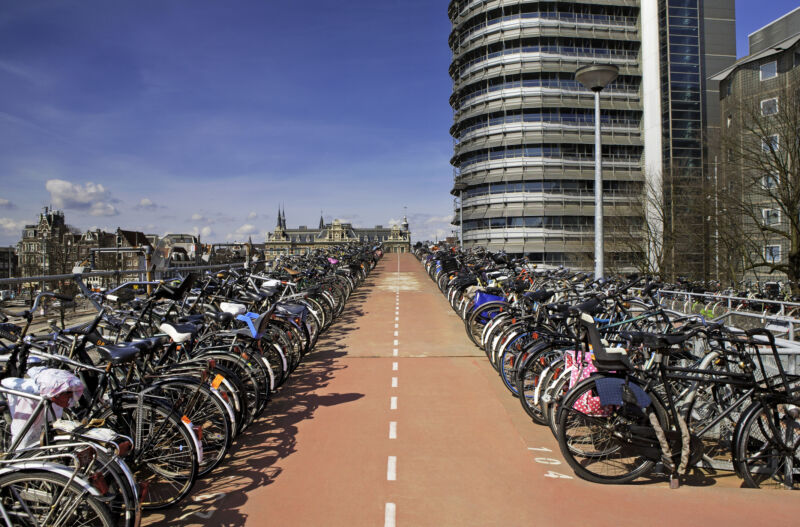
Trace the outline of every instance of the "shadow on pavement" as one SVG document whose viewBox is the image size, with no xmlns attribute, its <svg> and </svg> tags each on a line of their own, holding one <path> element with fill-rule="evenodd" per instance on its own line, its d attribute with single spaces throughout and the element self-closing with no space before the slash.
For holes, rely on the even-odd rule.
<svg viewBox="0 0 800 527">
<path fill-rule="evenodd" d="M 363 315 L 363 306 L 376 279 L 381 273 L 379 268 L 372 272 L 365 283 L 351 295 L 341 316 L 319 340 L 316 346 L 275 395 L 260 418 L 240 434 L 227 458 L 210 476 L 196 482 L 192 494 L 174 509 L 144 513 L 143 525 L 164 526 L 216 525 L 230 527 L 246 525 L 247 516 L 241 513 L 242 505 L 247 502 L 249 491 L 272 484 L 282 473 L 280 462 L 296 451 L 297 424 L 313 418 L 317 409 L 352 402 L 365 396 L 360 393 L 337 393 L 318 395 L 317 391 L 327 385 L 338 370 L 346 368 L 338 359 L 346 355 L 346 347 L 340 342 L 347 334 L 360 328 L 355 322 Z M 260 519 L 256 523 L 263 526 L 272 523 L 266 518 Z"/>
</svg>

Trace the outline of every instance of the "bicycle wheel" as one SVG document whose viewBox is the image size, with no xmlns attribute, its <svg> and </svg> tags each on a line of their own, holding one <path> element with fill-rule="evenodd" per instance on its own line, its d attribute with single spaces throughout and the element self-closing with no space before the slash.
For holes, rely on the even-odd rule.
<svg viewBox="0 0 800 527">
<path fill-rule="evenodd" d="M 477 346 L 482 346 L 480 341 L 484 326 L 494 317 L 508 308 L 507 302 L 488 302 L 470 313 L 465 323 L 467 334 L 471 341 Z"/>
<path fill-rule="evenodd" d="M 569 391 L 569 375 L 559 375 L 556 379 L 552 379 L 552 383 L 548 386 L 544 396 L 544 414 L 548 425 L 550 425 L 550 431 L 553 432 L 553 437 L 558 438 L 558 409 L 561 408 L 561 402 Z"/>
<path fill-rule="evenodd" d="M 162 509 L 177 503 L 189 494 L 197 477 L 199 462 L 199 454 L 194 438 L 174 410 L 151 401 L 144 401 L 140 409 L 137 402 L 126 401 L 120 404 L 118 414 L 111 407 L 100 417 L 105 419 L 108 426 L 139 441 L 134 446 L 134 451 L 126 460 L 134 473 L 136 480 L 142 487 L 141 506 L 145 509 Z"/>
<path fill-rule="evenodd" d="M 744 482 L 745 486 L 752 488 L 771 488 L 800 489 L 800 421 L 792 415 L 796 410 L 789 411 L 786 405 L 782 403 L 758 401 L 754 403 L 745 411 L 736 431 L 736 450 L 737 472 Z"/>
<path fill-rule="evenodd" d="M 93 526 L 112 527 L 114 523 L 105 505 L 96 497 L 90 494 L 84 486 L 69 478 L 58 473 L 46 471 L 33 471 L 11 473 L 0 477 L 0 501 L 13 526 L 43 526 L 54 527 Z"/>
<path fill-rule="evenodd" d="M 541 375 L 552 363 L 561 357 L 561 352 L 552 348 L 549 343 L 542 343 L 534 346 L 525 352 L 529 355 L 516 373 L 516 383 L 517 395 L 524 410 L 536 423 L 542 425 L 546 424 L 540 405 L 536 404 L 536 389 L 539 384 Z"/>
<path fill-rule="evenodd" d="M 643 438 L 643 431 L 652 430 L 646 412 L 654 411 L 663 430 L 668 430 L 667 414 L 655 395 L 649 392 L 653 404 L 645 411 L 635 412 L 621 412 L 618 406 L 600 406 L 595 385 L 597 377 L 591 377 L 575 385 L 565 397 L 558 413 L 558 440 L 561 453 L 579 478 L 596 483 L 617 484 L 630 482 L 650 472 L 656 463 L 642 454 L 627 441 L 618 438 L 628 436 L 635 427 L 637 437 L 660 451 L 655 435 Z"/>
<path fill-rule="evenodd" d="M 190 420 L 197 433 L 203 452 L 203 459 L 199 466 L 198 477 L 202 477 L 208 474 L 221 463 L 232 445 L 232 422 L 229 416 L 229 409 L 219 393 L 213 391 L 209 386 L 202 384 L 199 380 L 189 379 L 168 379 L 158 382 L 159 395 L 163 395 L 175 409 Z"/>
</svg>

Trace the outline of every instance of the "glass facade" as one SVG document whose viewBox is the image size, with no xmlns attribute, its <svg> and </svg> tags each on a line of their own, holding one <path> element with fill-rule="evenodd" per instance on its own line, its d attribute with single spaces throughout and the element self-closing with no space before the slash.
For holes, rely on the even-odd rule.
<svg viewBox="0 0 800 527">
<path fill-rule="evenodd" d="M 683 269 L 694 269 L 702 273 L 705 256 L 704 248 L 708 243 L 707 225 L 703 220 L 702 203 L 692 202 L 688 197 L 703 192 L 705 183 L 704 172 L 706 149 L 704 114 L 705 71 L 703 67 L 702 0 L 659 0 L 662 116 L 663 190 L 666 203 L 677 204 L 667 210 L 664 228 L 675 242 Z M 694 233 L 690 237 L 684 233 Z"/>
</svg>

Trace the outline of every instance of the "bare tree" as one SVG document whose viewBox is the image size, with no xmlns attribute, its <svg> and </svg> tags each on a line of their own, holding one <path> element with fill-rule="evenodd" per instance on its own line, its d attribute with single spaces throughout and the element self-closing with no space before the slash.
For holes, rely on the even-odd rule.
<svg viewBox="0 0 800 527">
<path fill-rule="evenodd" d="M 795 293 L 799 292 L 797 283 L 800 279 L 800 89 L 785 87 L 776 91 L 773 98 L 762 101 L 760 97 L 741 102 L 734 114 L 741 116 L 741 122 L 736 122 L 739 132 L 723 139 L 726 160 L 727 200 L 729 211 L 735 218 L 740 218 L 740 225 L 733 229 L 738 238 L 738 253 L 731 256 L 741 258 L 742 269 L 772 273 L 777 272 L 785 274 L 790 281 Z"/>
<path fill-rule="evenodd" d="M 608 227 L 609 246 L 618 254 L 626 254 L 629 260 L 628 264 L 644 275 L 666 278 L 664 271 L 668 268 L 666 260 L 672 249 L 673 240 L 669 232 L 663 232 L 669 211 L 662 190 L 653 182 L 653 178 L 646 177 L 639 195 L 630 201 L 630 216 L 610 216 L 605 219 Z M 611 261 L 615 268 L 621 264 Z"/>
<path fill-rule="evenodd" d="M 707 213 L 708 201 L 702 188 L 690 193 L 685 192 L 675 186 L 675 181 L 681 181 L 681 177 L 671 177 L 664 181 L 656 174 L 646 174 L 640 193 L 629 202 L 630 215 L 607 218 L 610 243 L 617 254 L 626 254 L 630 260 L 628 264 L 636 268 L 639 273 L 673 282 L 679 277 L 701 278 L 697 263 L 689 260 L 685 257 L 686 247 L 704 247 L 707 243 L 708 233 L 697 225 L 698 218 L 702 219 Z"/>
</svg>

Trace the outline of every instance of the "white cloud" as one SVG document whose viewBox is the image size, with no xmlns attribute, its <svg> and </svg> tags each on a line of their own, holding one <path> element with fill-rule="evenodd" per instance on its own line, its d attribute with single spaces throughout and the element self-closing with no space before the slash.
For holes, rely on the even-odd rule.
<svg viewBox="0 0 800 527">
<path fill-rule="evenodd" d="M 196 221 L 206 221 L 206 218 L 200 214 L 196 213 L 191 216 L 191 220 Z"/>
<path fill-rule="evenodd" d="M 230 240 L 242 240 L 246 237 L 251 236 L 258 233 L 258 229 L 254 225 L 250 224 L 245 224 L 237 228 L 235 232 L 227 234 L 226 238 Z"/>
<path fill-rule="evenodd" d="M 0 220 L 0 230 L 1 230 L 8 234 L 16 234 L 21 235 L 21 231 L 24 227 L 24 223 L 10 219 L 11 218 L 2 217 Z"/>
<path fill-rule="evenodd" d="M 197 226 L 193 226 L 192 233 L 197 236 L 202 236 L 200 237 L 207 238 L 213 234 L 213 230 L 209 226 L 205 226 L 201 228 Z M 208 240 L 203 240 L 206 241 Z"/>
<path fill-rule="evenodd" d="M 237 229 L 236 232 L 240 234 L 253 234 L 257 232 L 257 229 L 254 225 L 250 224 L 244 224 Z"/>
<path fill-rule="evenodd" d="M 245 219 L 251 220 L 257 218 L 258 214 L 256 212 L 252 211 L 247 215 L 247 218 Z"/>
<path fill-rule="evenodd" d="M 11 209 L 15 208 L 15 205 L 9 200 L 4 198 L 0 198 L 0 208 Z"/>
<path fill-rule="evenodd" d="M 111 202 L 114 201 L 103 185 L 88 182 L 84 185 L 72 183 L 64 180 L 56 179 L 46 181 L 46 188 L 51 196 L 51 203 L 60 209 L 74 209 L 86 211 L 93 216 L 114 216 L 120 214 Z"/>
<path fill-rule="evenodd" d="M 424 221 L 426 224 L 437 223 L 447 223 L 449 224 L 453 218 L 453 216 L 451 215 L 447 215 L 443 216 L 433 216 Z"/>
<path fill-rule="evenodd" d="M 159 208 L 159 205 L 158 205 L 148 198 L 142 198 L 139 203 L 135 208 L 141 210 L 154 210 Z"/>
<path fill-rule="evenodd" d="M 93 216 L 115 216 L 119 214 L 115 206 L 109 203 L 103 202 L 97 202 L 92 204 L 89 210 L 89 214 Z"/>
</svg>

